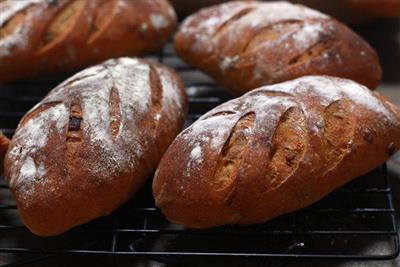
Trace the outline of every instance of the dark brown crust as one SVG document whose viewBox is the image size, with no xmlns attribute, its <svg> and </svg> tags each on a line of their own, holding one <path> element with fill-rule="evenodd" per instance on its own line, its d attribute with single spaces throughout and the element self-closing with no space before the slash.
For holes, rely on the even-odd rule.
<svg viewBox="0 0 400 267">
<path fill-rule="evenodd" d="M 372 89 L 376 88 L 381 78 L 381 70 L 378 57 L 375 51 L 360 37 L 343 24 L 321 13 L 299 5 L 294 5 L 284 2 L 277 2 L 263 3 L 255 1 L 235 1 L 203 9 L 186 19 L 180 28 L 175 39 L 175 47 L 178 54 L 188 63 L 208 73 L 218 82 L 237 94 L 242 94 L 259 86 L 281 82 L 306 75 L 330 75 L 354 80 Z"/>
<path fill-rule="evenodd" d="M 8 14 L 8 12 L 23 2 L 11 0 L 0 2 L 0 13 L 6 14 L 7 18 L 0 27 L 0 82 L 8 82 L 16 80 L 29 78 L 45 74 L 72 72 L 108 59 L 124 56 L 136 56 L 146 54 L 157 50 L 167 41 L 176 26 L 176 18 L 172 7 L 167 0 L 137 0 L 133 1 L 119 0 L 66 0 L 34 2 L 24 8 Z M 23 0 L 27 2 L 32 0 Z"/>
<path fill-rule="evenodd" d="M 194 228 L 206 228 L 229 224 L 252 224 L 264 222 L 283 214 L 303 208 L 315 202 L 354 178 L 367 173 L 384 162 L 400 148 L 400 109 L 390 103 L 382 96 L 352 81 L 325 76 L 306 76 L 292 81 L 259 88 L 241 97 L 220 105 L 206 114 L 179 135 L 168 149 L 159 165 L 153 183 L 153 192 L 157 205 L 170 221 Z"/>
<path fill-rule="evenodd" d="M 24 223 L 33 233 L 43 236 L 55 235 L 98 217 L 109 214 L 133 195 L 155 169 L 162 155 L 182 127 L 187 110 L 187 99 L 181 80 L 174 71 L 167 67 L 150 61 L 128 58 L 119 58 L 108 61 L 80 72 L 54 89 L 22 119 L 15 133 L 5 160 L 5 177 L 16 199 L 19 212 Z M 159 79 L 158 85 L 151 80 L 155 74 Z"/>
</svg>

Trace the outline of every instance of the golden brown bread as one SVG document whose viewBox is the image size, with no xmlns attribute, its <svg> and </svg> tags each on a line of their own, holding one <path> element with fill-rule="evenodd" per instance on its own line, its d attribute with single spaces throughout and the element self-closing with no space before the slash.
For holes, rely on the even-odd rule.
<svg viewBox="0 0 400 267">
<path fill-rule="evenodd" d="M 307 206 L 317 201 L 335 189 L 353 179 L 370 171 L 384 162 L 400 148 L 400 109 L 387 101 L 384 97 L 350 80 L 323 76 L 306 76 L 292 81 L 260 88 L 219 106 L 207 113 L 191 126 L 178 135 L 161 160 L 153 182 L 153 192 L 157 205 L 170 221 L 194 228 L 205 228 L 228 224 L 251 224 L 264 222 L 278 216 Z"/>
<path fill-rule="evenodd" d="M 9 0 L 0 2 L 0 56 L 0 82 L 5 82 L 28 78 L 50 73 L 71 72 L 100 62 L 106 59 L 124 56 L 137 56 L 157 50 L 166 42 L 176 25 L 176 17 L 173 9 L 167 0 L 135 0 L 131 1 L 121 0 L 26 0 L 20 1 Z"/>
<path fill-rule="evenodd" d="M 185 20 L 175 38 L 175 47 L 178 54 L 188 63 L 204 71 L 210 75 L 218 82 L 237 94 L 242 94 L 259 86 L 276 83 L 311 74 L 322 74 L 352 79 L 373 89 L 379 84 L 381 77 L 381 70 L 378 57 L 374 50 L 360 37 L 343 24 L 317 11 L 299 5 L 295 5 L 285 2 L 235 1 L 203 9 Z"/>
<path fill-rule="evenodd" d="M 54 89 L 22 119 L 13 138 L 5 160 L 5 177 L 16 199 L 18 208 L 24 223 L 33 233 L 43 236 L 58 234 L 100 216 L 107 215 L 132 196 L 155 169 L 163 153 L 181 129 L 187 108 L 186 96 L 180 79 L 173 70 L 158 64 L 147 61 L 129 58 L 106 61 L 102 64 L 86 69 L 67 80 Z"/>
</svg>

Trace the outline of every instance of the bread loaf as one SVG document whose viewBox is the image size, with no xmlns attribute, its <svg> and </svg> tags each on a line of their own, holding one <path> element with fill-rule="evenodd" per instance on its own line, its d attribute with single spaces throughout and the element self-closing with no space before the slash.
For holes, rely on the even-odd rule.
<svg viewBox="0 0 400 267">
<path fill-rule="evenodd" d="M 51 73 L 70 72 L 98 63 L 106 59 L 124 56 L 137 56 L 157 50 L 166 42 L 176 25 L 176 17 L 173 9 L 167 0 L 72 0 L 8 0 L 0 2 L 0 54 L 0 82 L 5 82 L 28 78 Z"/>
<path fill-rule="evenodd" d="M 155 169 L 163 153 L 181 129 L 187 108 L 186 96 L 181 81 L 173 70 L 158 64 L 142 60 L 127 58 L 120 58 L 86 69 L 67 80 L 54 89 L 37 105 L 23 117 L 16 131 L 5 159 L 5 177 L 15 197 L 20 214 L 24 223 L 33 233 L 43 236 L 55 235 L 100 216 L 109 214 L 133 195 Z"/>
<path fill-rule="evenodd" d="M 343 24 L 317 11 L 298 5 L 282 2 L 235 1 L 203 9 L 186 19 L 176 35 L 175 46 L 177 53 L 188 63 L 211 75 L 215 80 L 237 94 L 242 94 L 257 87 L 293 79 L 300 76 L 322 74 L 352 79 L 373 89 L 377 86 L 381 78 L 381 70 L 378 57 L 374 50 L 360 37 Z"/>
<path fill-rule="evenodd" d="M 370 91 L 365 87 L 349 80 L 324 76 L 308 76 L 270 86 L 262 87 L 243 96 L 223 104 L 208 112 L 176 138 L 162 158 L 153 181 L 153 193 L 156 200 L 156 204 L 170 221 L 194 228 L 205 228 L 228 224 L 241 224 L 246 225 L 264 222 L 280 215 L 303 208 L 319 200 L 335 189 L 355 178 L 370 171 L 384 162 L 400 148 L 400 109 L 387 101 L 382 95 Z"/>
</svg>

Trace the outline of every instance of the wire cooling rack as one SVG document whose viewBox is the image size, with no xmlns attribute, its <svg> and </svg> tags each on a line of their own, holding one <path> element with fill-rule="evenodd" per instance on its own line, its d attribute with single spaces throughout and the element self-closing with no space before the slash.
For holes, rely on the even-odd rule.
<svg viewBox="0 0 400 267">
<path fill-rule="evenodd" d="M 251 261 L 279 260 L 280 266 L 287 260 L 302 258 L 324 260 L 340 259 L 357 260 L 387 260 L 395 258 L 399 253 L 399 240 L 392 200 L 392 192 L 387 175 L 386 166 L 382 166 L 364 177 L 359 178 L 345 187 L 337 190 L 321 201 L 311 207 L 279 218 L 264 224 L 247 227 L 229 226 L 203 231 L 190 230 L 167 222 L 152 202 L 150 181 L 131 201 L 120 208 L 113 214 L 76 228 L 60 236 L 49 238 L 39 238 L 30 233 L 20 222 L 14 201 L 4 181 L 0 184 L 0 253 L 39 254 L 26 261 L 13 263 L 12 266 L 24 265 L 56 255 L 72 254 L 77 255 L 100 255 L 137 257 L 175 264 L 192 265 L 202 262 L 221 260 L 226 263 L 234 259 L 237 265 L 238 260 Z M 186 123 L 186 127 L 205 112 L 232 97 L 218 87 L 205 75 L 186 65 L 176 57 L 170 43 L 160 54 L 149 57 L 175 68 L 184 80 L 189 97 L 190 110 Z M 22 116 L 59 82 L 60 78 L 51 78 L 0 86 L 0 129 L 11 138 L 17 124 Z M 372 242 L 384 242 L 386 246 L 378 251 L 366 251 L 365 247 Z"/>
</svg>

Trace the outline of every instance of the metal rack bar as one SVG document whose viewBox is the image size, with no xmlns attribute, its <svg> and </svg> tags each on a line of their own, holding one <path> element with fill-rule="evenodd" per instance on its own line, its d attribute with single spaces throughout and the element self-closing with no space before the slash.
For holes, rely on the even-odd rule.
<svg viewBox="0 0 400 267">
<path fill-rule="evenodd" d="M 0 252 L 11 253 L 40 254 L 67 255 L 74 255 L 81 254 L 105 256 L 113 255 L 118 256 L 155 256 L 168 257 L 172 256 L 183 257 L 216 257 L 247 258 L 251 257 L 258 258 L 287 258 L 310 259 L 324 259 L 341 260 L 345 259 L 350 260 L 391 260 L 397 257 L 396 251 L 387 255 L 356 255 L 334 254 L 298 254 L 276 253 L 243 253 L 221 252 L 216 253 L 200 252 L 159 252 L 147 251 L 143 252 L 131 251 L 117 251 L 115 252 L 103 250 L 99 250 L 95 251 L 91 250 L 67 249 L 63 250 L 51 250 L 20 248 L 1 248 Z"/>
</svg>

